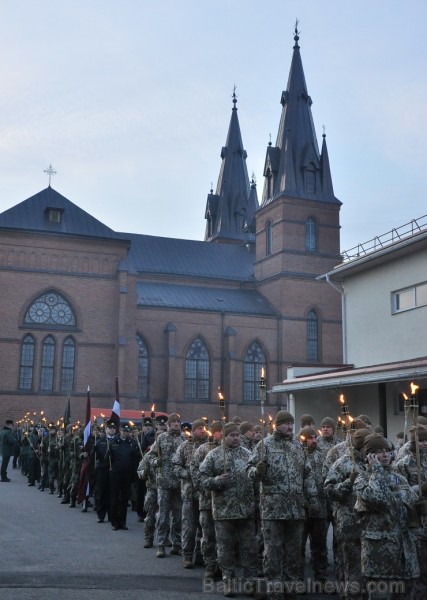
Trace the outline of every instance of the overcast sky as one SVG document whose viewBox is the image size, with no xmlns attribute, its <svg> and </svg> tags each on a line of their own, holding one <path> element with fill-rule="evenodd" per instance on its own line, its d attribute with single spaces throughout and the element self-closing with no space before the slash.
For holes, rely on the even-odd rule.
<svg viewBox="0 0 427 600">
<path fill-rule="evenodd" d="M 57 173 L 51 184 L 59 192 L 114 230 L 202 240 L 205 228 L 204 212 L 211 181 L 215 189 L 231 114 L 233 85 L 237 86 L 239 117 L 249 173 L 254 172 L 262 196 L 264 158 L 270 134 L 275 143 L 281 111 L 280 96 L 286 87 L 292 54 L 294 19 L 299 18 L 301 52 L 319 145 L 325 125 L 335 195 L 341 200 L 342 251 L 427 213 L 427 171 L 426 162 L 427 124 L 427 0 L 360 0 L 353 2 L 338 0 L 93 0 L 2 0 L 0 27 L 0 213 L 45 188 L 49 182 L 44 172 L 51 162 Z"/>
</svg>

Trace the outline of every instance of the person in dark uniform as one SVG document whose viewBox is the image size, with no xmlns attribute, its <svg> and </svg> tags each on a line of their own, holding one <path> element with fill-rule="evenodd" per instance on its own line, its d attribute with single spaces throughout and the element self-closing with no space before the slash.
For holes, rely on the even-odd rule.
<svg viewBox="0 0 427 600">
<path fill-rule="evenodd" d="M 136 444 L 131 440 L 131 427 L 127 424 L 120 425 L 120 433 L 109 443 L 109 447 L 106 454 L 106 460 L 111 460 L 110 483 L 110 519 L 113 530 L 128 529 L 126 525 L 127 511 L 127 507 L 130 496 L 132 480 L 136 472 L 138 464 L 139 450 Z"/>
<path fill-rule="evenodd" d="M 108 513 L 108 520 L 110 520 L 109 512 L 110 494 L 110 461 L 107 452 L 109 446 L 114 440 L 116 433 L 116 426 L 114 421 L 108 420 L 106 423 L 105 434 L 100 434 L 94 447 L 93 452 L 95 459 L 95 478 L 96 482 L 95 489 L 95 501 L 98 518 L 98 523 L 103 523 Z"/>
</svg>

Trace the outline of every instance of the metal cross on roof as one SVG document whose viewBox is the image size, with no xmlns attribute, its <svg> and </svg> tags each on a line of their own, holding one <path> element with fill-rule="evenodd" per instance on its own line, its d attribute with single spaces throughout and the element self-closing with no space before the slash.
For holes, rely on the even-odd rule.
<svg viewBox="0 0 427 600">
<path fill-rule="evenodd" d="M 49 177 L 49 188 L 51 185 L 51 180 L 52 176 L 56 175 L 57 173 L 58 172 L 54 170 L 51 164 L 50 164 L 48 168 L 44 170 L 44 174 L 45 172 Z"/>
</svg>

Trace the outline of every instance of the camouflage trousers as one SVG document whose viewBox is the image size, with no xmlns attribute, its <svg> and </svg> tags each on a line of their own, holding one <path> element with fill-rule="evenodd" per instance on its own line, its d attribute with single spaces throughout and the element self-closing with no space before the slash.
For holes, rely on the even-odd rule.
<svg viewBox="0 0 427 600">
<path fill-rule="evenodd" d="M 362 579 L 361 568 L 361 543 L 360 539 L 340 539 L 339 537 L 338 541 L 342 558 L 342 564 L 344 580 L 347 591 L 343 596 L 352 600 L 362 600 L 362 594 L 360 588 L 360 583 Z"/>
<path fill-rule="evenodd" d="M 202 530 L 201 545 L 201 550 L 204 562 L 206 566 L 215 566 L 217 562 L 217 558 L 216 541 L 214 519 L 213 521 L 212 510 L 206 509 L 201 509 L 199 515 L 199 522 Z"/>
<path fill-rule="evenodd" d="M 280 587 L 284 581 L 297 583 L 301 573 L 301 550 L 304 520 L 263 520 L 262 525 L 264 544 L 263 567 L 264 574 L 267 580 L 267 586 L 271 589 L 276 589 Z"/>
<path fill-rule="evenodd" d="M 327 530 L 328 526 L 326 520 L 321 518 L 308 518 L 304 523 L 302 546 L 302 555 L 304 558 L 306 545 L 308 538 L 310 544 L 311 562 L 314 572 L 314 576 L 316 580 L 325 579 L 328 566 L 327 539 Z M 304 565 L 302 565 L 301 576 L 302 580 L 304 577 Z"/>
<path fill-rule="evenodd" d="M 236 559 L 236 543 L 239 547 L 240 557 L 240 563 L 243 569 L 243 575 L 244 579 L 250 579 L 256 577 L 257 573 L 257 553 L 255 523 L 253 518 L 240 519 L 220 520 L 214 521 L 217 546 L 217 550 L 218 564 L 221 570 L 223 578 L 229 579 L 235 577 Z"/>
<path fill-rule="evenodd" d="M 48 459 L 43 457 L 42 456 L 40 463 L 41 474 L 40 483 L 43 488 L 48 486 L 48 479 L 49 481 L 48 472 L 49 466 Z"/>
<path fill-rule="evenodd" d="M 158 508 L 157 497 L 157 488 L 147 488 L 143 508 L 146 515 L 144 523 L 144 536 L 146 541 L 153 543 L 155 530 L 156 512 Z"/>
<path fill-rule="evenodd" d="M 417 541 L 417 552 L 420 572 L 420 576 L 415 583 L 412 591 L 411 600 L 424 600 L 427 596 L 427 538 L 419 538 Z"/>
<path fill-rule="evenodd" d="M 81 465 L 77 465 L 76 467 L 72 467 L 71 470 L 70 478 L 68 488 L 70 495 L 70 497 L 71 501 L 75 501 L 77 497 L 78 486 L 80 477 L 80 471 Z"/>
<path fill-rule="evenodd" d="M 158 504 L 158 511 L 156 517 L 156 528 L 157 544 L 160 546 L 165 546 L 167 541 L 170 527 L 171 541 L 173 546 L 181 547 L 181 518 L 182 504 L 180 488 L 170 489 L 158 488 L 157 492 Z"/>
<path fill-rule="evenodd" d="M 55 480 L 58 481 L 59 473 L 59 460 L 57 459 L 51 459 L 49 460 L 48 469 L 48 476 L 49 486 L 51 490 L 54 490 Z"/>
<path fill-rule="evenodd" d="M 188 559 L 193 560 L 193 557 L 196 545 L 196 537 L 199 524 L 199 517 L 198 498 L 191 498 L 182 500 L 182 528 L 181 532 L 182 554 L 183 557 Z"/>
</svg>

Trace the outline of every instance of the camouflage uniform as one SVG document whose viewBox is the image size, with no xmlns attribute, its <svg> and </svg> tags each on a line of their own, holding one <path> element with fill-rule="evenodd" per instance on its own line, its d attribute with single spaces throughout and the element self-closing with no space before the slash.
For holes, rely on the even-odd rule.
<svg viewBox="0 0 427 600">
<path fill-rule="evenodd" d="M 256 576 L 256 554 L 254 514 L 255 509 L 253 483 L 247 478 L 246 471 L 247 465 L 251 455 L 247 449 L 240 446 L 233 448 L 226 447 L 223 443 L 208 453 L 199 468 L 201 484 L 204 489 L 212 492 L 212 508 L 216 534 L 218 562 L 224 579 L 229 580 L 235 576 L 235 543 L 239 542 L 240 556 L 240 562 L 243 568 L 243 578 L 250 581 Z M 219 477 L 226 471 L 230 477 L 229 485 L 224 488 Z M 224 470 L 224 454 L 226 468 Z"/>
<path fill-rule="evenodd" d="M 348 444 L 346 453 L 337 460 L 330 469 L 324 483 L 325 492 L 332 502 L 334 522 L 334 531 L 336 536 L 338 555 L 339 555 L 336 566 L 336 576 L 339 582 L 345 582 L 346 591 L 343 596 L 353 598 L 358 600 L 362 598 L 360 591 L 361 571 L 360 560 L 361 545 L 360 541 L 361 529 L 358 517 L 355 512 L 354 507 L 356 500 L 356 495 L 353 483 L 351 481 L 350 476 L 354 477 L 353 473 L 360 473 L 365 470 L 360 451 Z"/>
<path fill-rule="evenodd" d="M 202 531 L 201 546 L 201 550 L 207 573 L 214 577 L 217 563 L 215 527 L 212 512 L 212 506 L 211 491 L 203 489 L 201 479 L 199 468 L 207 455 L 213 448 L 219 446 L 209 441 L 201 446 L 194 452 L 190 467 L 193 484 L 198 492 L 199 508 L 199 521 Z"/>
<path fill-rule="evenodd" d="M 83 452 L 83 438 L 79 434 L 75 434 L 70 447 L 70 478 L 68 487 L 70 502 L 70 507 L 75 507 L 76 505 L 77 495 L 81 469 L 83 461 L 82 450 Z"/>
<path fill-rule="evenodd" d="M 59 446 L 57 434 L 49 434 L 47 437 L 43 438 L 42 449 L 43 462 L 47 458 L 48 468 L 48 484 L 50 489 L 50 493 L 53 494 L 55 490 L 55 481 L 58 481 L 59 471 Z"/>
<path fill-rule="evenodd" d="M 194 452 L 201 445 L 200 440 L 195 439 L 194 441 L 186 440 L 179 446 L 172 458 L 173 471 L 177 475 L 181 482 L 182 516 L 182 526 L 181 535 L 182 553 L 183 559 L 193 562 L 196 545 L 196 536 L 199 525 L 199 502 L 198 493 L 196 489 L 193 485 L 191 474 L 190 465 Z"/>
<path fill-rule="evenodd" d="M 319 512 L 313 517 L 308 509 L 306 512 L 306 520 L 304 524 L 303 540 L 302 547 L 304 551 L 306 545 L 307 539 L 310 538 L 311 563 L 313 567 L 315 580 L 321 581 L 325 579 L 328 566 L 327 543 L 327 532 L 328 526 L 327 521 L 328 509 L 326 497 L 323 486 L 323 472 L 322 474 L 324 454 L 317 448 L 307 449 L 307 456 L 314 476 L 317 493 L 317 497 L 319 504 Z"/>
<path fill-rule="evenodd" d="M 158 495 L 158 511 L 156 521 L 156 533 L 158 545 L 164 547 L 167 541 L 169 530 L 169 516 L 171 513 L 171 539 L 173 547 L 180 548 L 181 544 L 181 519 L 182 503 L 180 489 L 180 482 L 177 476 L 173 471 L 172 458 L 178 447 L 183 441 L 180 430 L 177 432 L 169 430 L 160 434 L 153 445 L 152 445 L 148 454 L 148 459 L 152 468 L 156 470 L 156 476 Z M 159 456 L 161 460 L 161 467 L 157 469 L 157 460 Z"/>
<path fill-rule="evenodd" d="M 335 436 L 330 437 L 326 437 L 320 434 L 317 439 L 317 446 L 318 450 L 322 452 L 326 456 L 330 449 L 340 444 L 342 441 L 341 439 Z"/>
<path fill-rule="evenodd" d="M 151 547 L 154 541 L 155 527 L 156 513 L 158 509 L 157 496 L 157 486 L 155 473 L 151 467 L 148 456 L 146 453 L 139 463 L 137 473 L 139 478 L 146 482 L 146 491 L 143 509 L 145 513 L 144 528 L 145 547 Z"/>
<path fill-rule="evenodd" d="M 74 438 L 73 433 L 69 432 L 64 437 L 62 455 L 63 453 L 63 463 L 62 482 L 63 498 L 60 504 L 68 504 L 70 501 L 70 491 L 69 487 L 71 474 L 71 451 L 73 448 L 73 442 Z"/>
<path fill-rule="evenodd" d="M 354 484 L 357 496 L 355 510 L 361 517 L 362 526 L 361 545 L 361 566 L 362 574 L 366 580 L 369 600 L 383 599 L 390 600 L 394 597 L 391 589 L 382 593 L 379 587 L 375 590 L 375 582 L 387 580 L 391 583 L 418 577 L 419 573 L 416 547 L 413 533 L 408 528 L 408 515 L 407 506 L 414 506 L 418 496 L 409 486 L 406 478 L 378 464 L 359 475 Z M 409 593 L 404 596 L 409 598 Z"/>
<path fill-rule="evenodd" d="M 417 542 L 418 561 L 420 570 L 420 576 L 413 589 L 411 600 L 424 600 L 427 596 L 427 516 L 419 516 L 420 527 L 414 530 L 416 536 Z M 418 493 L 418 473 L 416 455 L 411 451 L 403 456 L 404 457 L 394 463 L 393 468 L 395 472 L 405 477 L 411 487 Z M 427 452 L 422 449 L 420 453 L 421 465 L 421 483 L 427 482 Z"/>
<path fill-rule="evenodd" d="M 273 590 L 282 590 L 284 581 L 290 582 L 289 587 L 296 584 L 301 572 L 301 549 L 306 503 L 314 510 L 318 508 L 316 485 L 309 462 L 300 441 L 291 436 L 283 436 L 279 431 L 275 432 L 264 440 L 264 453 L 263 460 L 267 466 L 266 475 L 261 479 L 260 496 L 260 505 L 264 545 L 263 568 L 271 598 L 277 597 Z M 249 465 L 248 474 L 251 479 L 257 479 L 257 464 L 261 459 L 261 442 L 259 442 L 252 455 Z"/>
</svg>

